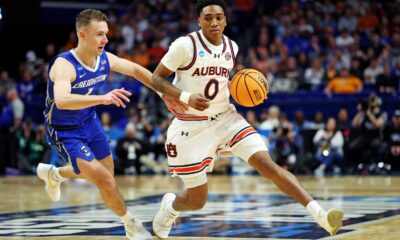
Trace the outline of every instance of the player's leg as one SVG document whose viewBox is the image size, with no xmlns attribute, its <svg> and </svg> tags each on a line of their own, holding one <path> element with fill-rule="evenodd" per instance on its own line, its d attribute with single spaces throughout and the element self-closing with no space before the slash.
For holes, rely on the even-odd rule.
<svg viewBox="0 0 400 240">
<path fill-rule="evenodd" d="M 77 158 L 77 164 L 80 171 L 79 175 L 93 183 L 98 187 L 101 196 L 105 204 L 118 216 L 119 216 L 124 223 L 127 237 L 131 239 L 135 239 L 141 237 L 140 239 L 151 238 L 151 236 L 143 226 L 141 222 L 137 219 L 133 218 L 132 214 L 128 211 L 126 206 L 122 195 L 119 191 L 117 187 L 116 182 L 112 173 L 105 166 L 95 159 L 91 161 Z"/>
<path fill-rule="evenodd" d="M 273 161 L 267 151 L 260 151 L 253 154 L 248 160 L 249 164 L 255 168 L 259 173 L 259 174 L 268 179 L 272 180 L 281 191 L 290 196 L 304 206 L 310 213 L 320 226 L 327 230 L 332 235 L 336 234 L 336 233 L 342 225 L 343 211 L 336 209 L 331 209 L 327 212 L 310 196 L 300 183 L 295 176 L 285 169 L 282 168 Z"/>
<path fill-rule="evenodd" d="M 157 213 L 153 221 L 153 229 L 157 236 L 164 238 L 168 237 L 173 223 L 181 211 L 197 210 L 202 208 L 207 201 L 208 193 L 207 177 L 206 172 L 211 170 L 216 146 L 219 140 L 214 136 L 217 125 L 210 125 L 208 121 L 187 121 L 175 119 L 169 127 L 166 144 L 166 151 L 168 156 L 168 160 L 170 172 L 174 176 L 179 176 L 185 184 L 185 191 L 178 194 L 170 193 L 165 194 L 162 200 L 160 209 Z"/>
<path fill-rule="evenodd" d="M 342 224 L 343 211 L 332 209 L 327 212 L 315 201 L 313 199 L 302 186 L 293 174 L 277 165 L 271 158 L 261 137 L 240 115 L 235 115 L 237 116 L 225 125 L 231 128 L 234 128 L 232 140 L 227 145 L 229 150 L 235 155 L 246 161 L 254 168 L 258 171 L 260 175 L 273 181 L 281 191 L 292 197 L 306 208 L 317 222 L 332 235 L 338 231 Z"/>
<path fill-rule="evenodd" d="M 155 217 L 153 221 L 153 230 L 158 237 L 163 238 L 167 238 L 171 230 L 173 224 L 176 219 L 181 211 L 199 210 L 204 207 L 208 197 L 208 187 L 206 175 L 206 172 L 203 172 L 202 174 L 192 178 L 187 178 L 181 179 L 184 181 L 186 189 L 182 192 L 176 195 L 173 193 L 169 193 L 165 194 L 162 200 L 160 208 Z"/>
</svg>

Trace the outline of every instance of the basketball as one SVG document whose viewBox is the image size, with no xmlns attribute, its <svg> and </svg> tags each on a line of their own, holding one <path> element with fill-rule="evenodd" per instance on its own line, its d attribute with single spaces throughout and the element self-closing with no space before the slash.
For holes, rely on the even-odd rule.
<svg viewBox="0 0 400 240">
<path fill-rule="evenodd" d="M 231 95 L 235 102 L 242 106 L 249 107 L 253 107 L 258 105 L 264 102 L 267 97 L 269 89 L 267 80 L 265 76 L 260 72 L 254 69 L 242 69 L 234 75 L 231 81 L 230 90 Z"/>
</svg>

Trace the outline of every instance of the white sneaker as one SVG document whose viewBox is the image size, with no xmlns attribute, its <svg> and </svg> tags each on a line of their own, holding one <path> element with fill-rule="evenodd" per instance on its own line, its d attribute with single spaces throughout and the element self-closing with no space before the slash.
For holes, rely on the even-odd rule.
<svg viewBox="0 0 400 240">
<path fill-rule="evenodd" d="M 52 201 L 59 201 L 60 199 L 61 193 L 60 189 L 61 181 L 55 181 L 51 175 L 51 170 L 55 167 L 52 165 L 40 163 L 39 164 L 37 168 L 37 176 L 45 182 L 45 189 L 47 193 L 47 194 Z"/>
<path fill-rule="evenodd" d="M 126 224 L 124 224 L 126 235 L 127 238 L 131 240 L 141 240 L 152 239 L 152 235 L 146 230 L 141 221 L 138 220 L 133 218 L 130 223 Z"/>
<path fill-rule="evenodd" d="M 335 235 L 338 231 L 342 225 L 342 219 L 344 214 L 342 210 L 337 209 L 333 208 L 334 209 L 330 209 L 328 212 L 322 211 L 320 211 L 317 221 L 319 225 L 327 231 L 332 235 Z"/>
<path fill-rule="evenodd" d="M 164 195 L 164 196 L 161 203 L 161 206 L 155 217 L 153 221 L 153 230 L 154 232 L 158 237 L 163 239 L 168 237 L 172 227 L 172 225 L 175 221 L 178 216 L 178 214 L 175 215 L 169 212 L 167 208 L 167 205 L 172 203 L 175 199 L 176 195 L 172 193 L 168 193 Z"/>
</svg>

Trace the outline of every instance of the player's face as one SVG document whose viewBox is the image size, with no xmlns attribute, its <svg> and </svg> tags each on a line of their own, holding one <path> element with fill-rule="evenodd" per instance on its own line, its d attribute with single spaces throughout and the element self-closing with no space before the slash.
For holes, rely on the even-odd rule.
<svg viewBox="0 0 400 240">
<path fill-rule="evenodd" d="M 87 50 L 96 55 L 99 56 L 101 55 L 104 49 L 104 48 L 108 41 L 106 34 L 108 33 L 108 27 L 106 22 L 104 21 L 100 21 L 92 20 L 90 24 L 83 29 L 80 34 L 83 39 L 84 42 Z"/>
<path fill-rule="evenodd" d="M 198 23 L 208 41 L 215 45 L 217 45 L 221 44 L 223 31 L 226 26 L 226 18 L 223 10 L 220 6 L 216 5 L 211 5 L 204 7 L 198 19 Z"/>
</svg>

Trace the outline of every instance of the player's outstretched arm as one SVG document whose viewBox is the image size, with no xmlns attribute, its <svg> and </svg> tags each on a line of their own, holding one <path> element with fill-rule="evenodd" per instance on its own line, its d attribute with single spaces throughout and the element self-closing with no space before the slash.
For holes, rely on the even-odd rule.
<svg viewBox="0 0 400 240">
<path fill-rule="evenodd" d="M 52 67 L 50 73 L 50 77 L 54 82 L 54 93 L 55 103 L 58 109 L 72 110 L 76 110 L 98 105 L 104 104 L 105 105 L 114 104 L 119 107 L 125 107 L 124 101 L 130 102 L 126 96 L 130 96 L 131 93 L 123 89 L 117 89 L 110 92 L 105 95 L 89 95 L 71 94 L 71 84 L 76 78 L 76 73 L 74 68 L 70 62 L 63 58 L 59 57 L 55 62 Z"/>
<path fill-rule="evenodd" d="M 150 71 L 140 65 L 122 58 L 120 58 L 111 53 L 107 53 L 110 63 L 111 70 L 118 72 L 122 74 L 131 76 L 140 81 L 148 87 L 154 91 L 156 91 L 154 87 L 152 86 L 151 81 L 151 77 L 152 75 Z M 164 95 L 162 98 L 166 104 L 167 108 L 174 114 L 183 113 L 187 110 L 187 106 L 179 101 L 176 100 L 170 96 Z"/>
<path fill-rule="evenodd" d="M 151 85 L 150 80 L 152 73 L 148 70 L 140 65 L 125 59 L 119 57 L 111 53 L 107 52 L 107 56 L 109 60 L 111 70 L 125 75 L 130 76 L 138 80 L 148 87 L 154 91 L 154 89 Z"/>
<path fill-rule="evenodd" d="M 151 79 L 151 83 L 154 89 L 166 96 L 180 101 L 198 110 L 203 111 L 209 107 L 209 100 L 201 94 L 193 94 L 185 92 L 180 89 L 176 87 L 170 82 L 166 78 L 171 75 L 172 71 L 170 70 L 161 63 L 157 67 L 153 74 Z"/>
</svg>

